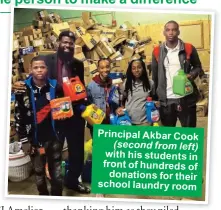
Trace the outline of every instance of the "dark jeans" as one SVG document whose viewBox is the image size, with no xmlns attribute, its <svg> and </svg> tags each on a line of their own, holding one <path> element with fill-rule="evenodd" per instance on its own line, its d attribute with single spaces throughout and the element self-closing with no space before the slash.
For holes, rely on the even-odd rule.
<svg viewBox="0 0 221 210">
<path fill-rule="evenodd" d="M 63 183 L 61 172 L 61 160 L 62 142 L 61 142 L 56 139 L 51 139 L 51 140 L 44 143 L 43 146 L 45 150 L 45 154 L 40 156 L 39 152 L 36 151 L 33 156 L 33 163 L 35 174 L 37 188 L 39 192 L 39 195 L 49 195 L 49 192 L 47 188 L 45 169 L 46 161 L 48 162 L 48 167 L 49 173 L 51 177 L 50 183 L 51 185 L 51 195 L 56 196 L 62 196 L 62 181 Z"/>
<path fill-rule="evenodd" d="M 85 124 L 85 120 L 79 116 L 74 116 L 66 121 L 64 131 L 64 136 L 66 137 L 68 145 L 68 151 L 69 155 L 68 157 L 69 165 L 69 169 L 66 178 L 65 182 L 68 187 L 75 187 L 78 183 L 78 179 L 82 172 L 84 163 L 84 138 Z"/>
<path fill-rule="evenodd" d="M 160 109 L 160 115 L 162 124 L 165 126 L 175 127 L 176 126 L 177 118 L 179 119 L 182 126 L 183 127 L 196 127 L 196 119 L 197 121 L 196 112 L 196 104 L 191 105 L 191 106 L 184 100 L 168 99 L 168 101 L 167 106 L 161 106 Z"/>
</svg>

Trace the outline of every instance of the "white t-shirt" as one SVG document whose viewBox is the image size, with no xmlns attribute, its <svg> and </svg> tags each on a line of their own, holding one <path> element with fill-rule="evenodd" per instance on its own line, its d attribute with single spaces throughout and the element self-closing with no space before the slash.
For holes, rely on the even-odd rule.
<svg viewBox="0 0 221 210">
<path fill-rule="evenodd" d="M 167 51 L 167 56 L 165 57 L 164 64 L 166 70 L 167 88 L 167 98 L 172 99 L 178 98 L 182 98 L 184 96 L 181 96 L 173 94 L 172 85 L 173 87 L 173 77 L 177 75 L 179 70 L 181 69 L 181 67 L 178 54 L 179 54 L 180 45 L 180 41 L 178 41 L 178 43 L 176 47 L 172 49 L 166 46 L 166 42 L 165 45 L 165 46 L 168 52 Z"/>
</svg>

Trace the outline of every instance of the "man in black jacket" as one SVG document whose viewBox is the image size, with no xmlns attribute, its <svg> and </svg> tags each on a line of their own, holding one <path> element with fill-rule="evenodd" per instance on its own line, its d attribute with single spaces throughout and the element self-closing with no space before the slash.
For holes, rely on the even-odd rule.
<svg viewBox="0 0 221 210">
<path fill-rule="evenodd" d="M 60 126 L 60 131 L 63 135 L 63 138 L 67 138 L 69 157 L 69 170 L 65 182 L 66 187 L 74 190 L 80 193 L 90 193 L 90 189 L 88 188 L 78 181 L 78 179 L 81 174 L 83 168 L 84 160 L 84 136 L 85 122 L 81 115 L 79 107 L 80 103 L 81 104 L 86 102 L 82 100 L 74 104 L 73 105 L 74 116 L 69 119 L 64 121 Z M 63 82 L 63 77 L 73 77 L 78 76 L 84 85 L 84 67 L 82 62 L 74 58 L 73 59 L 74 51 L 74 47 L 75 37 L 72 31 L 62 31 L 58 37 L 59 45 L 57 52 L 53 54 L 46 56 L 46 62 L 48 69 L 48 77 L 51 79 L 56 79 L 61 87 Z M 21 83 L 13 85 L 16 92 L 22 90 Z"/>
<path fill-rule="evenodd" d="M 153 52 L 151 68 L 153 81 L 154 81 L 157 95 L 157 99 L 160 101 L 160 113 L 162 124 L 165 126 L 176 126 L 177 119 L 178 117 L 183 127 L 196 127 L 196 105 L 198 97 L 198 91 L 195 83 L 194 82 L 195 78 L 202 72 L 201 62 L 200 62 L 198 54 L 194 46 L 190 44 L 185 43 L 180 39 L 178 37 L 180 33 L 178 23 L 174 21 L 170 21 L 165 24 L 164 29 L 164 35 L 166 39 L 165 43 L 164 43 L 159 46 L 155 47 Z M 184 69 L 184 70 L 192 84 L 194 89 L 193 93 L 184 97 L 173 94 L 172 86 L 173 82 L 173 77 L 177 74 L 179 69 Z"/>
</svg>

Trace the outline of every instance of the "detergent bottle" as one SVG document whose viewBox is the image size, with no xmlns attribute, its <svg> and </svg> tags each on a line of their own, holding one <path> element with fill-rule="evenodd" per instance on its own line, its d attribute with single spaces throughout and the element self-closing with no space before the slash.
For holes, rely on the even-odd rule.
<svg viewBox="0 0 221 210">
<path fill-rule="evenodd" d="M 156 107 L 153 101 L 152 102 L 152 97 L 148 97 L 147 99 L 146 106 L 146 112 L 147 120 L 149 123 L 153 123 L 159 121 L 160 117 L 159 111 Z"/>
<path fill-rule="evenodd" d="M 51 100 L 50 103 L 52 115 L 52 118 L 55 120 L 64 119 L 72 117 L 74 113 L 73 112 L 72 104 L 70 98 L 71 97 L 62 97 L 64 98 L 59 98 Z"/>
<path fill-rule="evenodd" d="M 173 79 L 173 93 L 177 95 L 184 96 L 191 94 L 193 91 L 193 87 L 191 83 L 188 79 L 183 69 L 181 69 L 178 71 L 178 75 L 174 76 Z"/>
<path fill-rule="evenodd" d="M 65 96 L 69 96 L 71 99 L 71 101 L 77 101 L 83 99 L 85 99 L 87 97 L 86 90 L 84 86 L 80 80 L 78 76 L 75 77 L 70 79 L 68 77 L 64 77 L 63 80 L 63 88 L 64 94 Z"/>
<path fill-rule="evenodd" d="M 96 124 L 101 124 L 105 117 L 105 113 L 100 109 L 98 108 L 93 104 L 92 104 L 88 106 L 81 105 L 80 108 L 82 112 L 81 116 L 91 125 Z"/>
<path fill-rule="evenodd" d="M 110 124 L 112 125 L 116 125 L 116 118 L 117 120 L 116 116 L 116 114 L 115 116 L 112 112 L 110 115 Z"/>
<path fill-rule="evenodd" d="M 159 124 L 156 122 L 154 122 L 153 125 L 155 127 L 159 127 Z"/>
<path fill-rule="evenodd" d="M 119 86 L 118 85 L 114 85 L 114 87 L 113 85 L 109 93 L 108 102 L 109 105 L 114 105 L 119 106 L 120 100 Z"/>
<path fill-rule="evenodd" d="M 128 113 L 126 109 L 123 109 L 124 115 L 117 116 L 115 122 L 116 120 L 116 125 L 132 125 L 132 123 Z"/>
</svg>

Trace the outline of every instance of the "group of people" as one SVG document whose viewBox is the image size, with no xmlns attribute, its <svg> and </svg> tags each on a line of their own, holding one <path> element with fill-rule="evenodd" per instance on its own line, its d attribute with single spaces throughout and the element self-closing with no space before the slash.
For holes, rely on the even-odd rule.
<svg viewBox="0 0 221 210">
<path fill-rule="evenodd" d="M 73 58 L 75 37 L 71 31 L 62 31 L 58 39 L 59 46 L 56 53 L 46 56 L 38 56 L 32 59 L 30 66 L 30 77 L 23 82 L 16 82 L 13 87 L 15 94 L 15 109 L 16 129 L 20 137 L 24 151 L 32 155 L 37 187 L 40 195 L 48 195 L 61 196 L 63 188 L 63 181 L 61 174 L 61 154 L 65 138 L 68 144 L 68 150 L 69 170 L 64 181 L 64 185 L 69 189 L 82 193 L 90 193 L 90 189 L 81 183 L 79 179 L 82 172 L 84 161 L 84 141 L 85 121 L 81 116 L 80 105 L 94 104 L 105 112 L 106 116 L 103 122 L 105 124 L 110 124 L 110 114 L 113 112 L 118 115 L 122 115 L 125 107 L 127 110 L 133 125 L 150 125 L 147 120 L 145 106 L 147 97 L 151 96 L 159 105 L 162 126 L 175 126 L 178 117 L 183 127 L 196 127 L 196 116 L 197 88 L 194 84 L 194 79 L 199 75 L 202 70 L 200 61 L 196 49 L 191 44 L 191 54 L 187 53 L 186 46 L 184 42 L 178 38 L 180 32 L 178 23 L 174 21 L 170 21 L 165 24 L 164 28 L 165 42 L 159 46 L 153 52 L 151 68 L 152 76 L 152 81 L 148 76 L 145 63 L 139 58 L 135 58 L 130 61 L 126 74 L 126 78 L 123 84 L 119 88 L 119 102 L 117 107 L 109 103 L 108 98 L 113 85 L 109 74 L 111 70 L 111 61 L 107 58 L 103 58 L 98 61 L 98 75 L 93 78 L 86 88 L 88 97 L 87 100 L 79 100 L 73 104 L 74 115 L 68 119 L 54 121 L 51 116 L 50 101 L 55 98 L 63 97 L 62 85 L 63 81 L 63 77 L 73 77 L 78 76 L 84 85 L 84 70 L 83 63 Z M 172 94 L 172 78 L 181 68 L 185 71 L 194 88 L 194 92 L 190 95 L 182 97 Z M 51 190 L 50 194 L 47 188 L 45 172 L 45 165 L 47 161 L 50 176 Z M 92 134 L 93 127 L 89 126 Z"/>
</svg>

